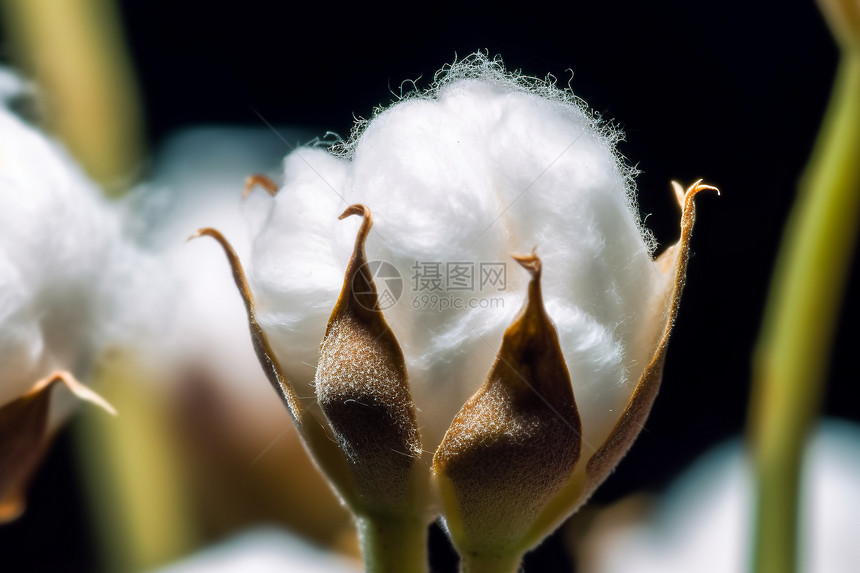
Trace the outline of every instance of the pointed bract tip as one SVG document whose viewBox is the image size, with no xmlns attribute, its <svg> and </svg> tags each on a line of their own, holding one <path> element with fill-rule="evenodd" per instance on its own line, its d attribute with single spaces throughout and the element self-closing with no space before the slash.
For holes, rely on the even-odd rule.
<svg viewBox="0 0 860 573">
<path fill-rule="evenodd" d="M 542 264 L 541 259 L 536 255 L 536 247 L 530 254 L 524 255 L 511 255 L 514 260 L 516 261 L 531 274 L 533 279 L 540 279 L 542 268 Z"/>
<path fill-rule="evenodd" d="M 99 407 L 113 416 L 117 416 L 117 411 L 110 403 L 101 396 L 80 382 L 69 373 L 65 372 L 61 372 L 56 376 L 55 380 L 64 383 L 69 390 L 78 398 L 91 403 Z"/>
<path fill-rule="evenodd" d="M 60 383 L 64 384 L 71 393 L 81 400 L 89 402 L 101 408 L 110 414 L 116 416 L 117 412 L 113 406 L 101 396 L 82 383 L 77 380 L 72 373 L 64 370 L 57 370 L 35 383 L 33 387 L 27 392 L 26 396 L 31 396 L 37 394 L 54 385 Z"/>
<path fill-rule="evenodd" d="M 418 464 L 422 451 L 415 409 L 409 389 L 405 362 L 401 348 L 382 314 L 372 273 L 366 267 L 364 243 L 371 225 L 370 209 L 357 203 L 349 207 L 339 218 L 362 214 L 364 219 L 356 237 L 355 249 L 349 263 L 340 296 L 331 314 L 320 349 L 314 383 L 318 404 L 348 462 L 356 494 L 350 504 L 352 511 L 361 514 L 395 515 L 404 511 L 413 512 L 421 504 L 426 485 Z"/>
</svg>

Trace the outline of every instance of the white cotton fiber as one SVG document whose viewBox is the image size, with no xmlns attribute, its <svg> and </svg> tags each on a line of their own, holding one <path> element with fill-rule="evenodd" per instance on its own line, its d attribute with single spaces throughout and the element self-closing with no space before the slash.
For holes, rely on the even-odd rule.
<svg viewBox="0 0 860 573">
<path fill-rule="evenodd" d="M 152 361 L 169 370 L 160 379 L 168 384 L 189 375 L 219 384 L 217 391 L 225 394 L 232 410 L 248 413 L 250 427 L 236 428 L 237 435 L 246 433 L 274 418 L 289 425 L 289 417 L 269 384 L 253 350 L 244 307 L 223 252 L 210 240 L 187 241 L 189 236 L 201 227 L 215 227 L 227 236 L 243 261 L 249 259 L 251 247 L 243 212 L 242 188 L 247 174 L 278 169 L 283 143 L 268 129 L 203 126 L 176 132 L 162 143 L 152 162 L 152 174 L 146 184 L 135 190 L 128 199 L 128 209 L 139 219 L 140 241 L 155 252 L 163 268 L 159 281 L 170 293 L 159 302 L 170 314 L 152 348 Z M 246 204 L 252 208 L 257 197 L 251 197 Z"/>
<path fill-rule="evenodd" d="M 536 249 L 543 262 L 543 283 L 546 308 L 557 326 L 583 422 L 586 449 L 596 447 L 614 423 L 654 349 L 655 328 L 645 323 L 658 274 L 650 258 L 654 240 L 642 230 L 632 194 L 632 170 L 622 164 L 614 147 L 619 133 L 598 119 L 572 94 L 549 83 L 504 72 L 501 63 L 476 54 L 441 71 L 429 91 L 410 95 L 358 127 L 348 142 L 333 150 L 299 148 L 284 159 L 284 186 L 255 219 L 258 223 L 251 267 L 260 321 L 271 336 L 281 362 L 296 381 L 310 383 L 326 323 L 339 294 L 359 223 L 358 217 L 339 222 L 337 216 L 351 203 L 363 203 L 371 209 L 375 223 L 366 247 L 368 259 L 389 261 L 401 272 L 404 286 L 402 297 L 384 313 L 404 351 L 426 449 L 433 449 L 458 409 L 484 380 L 507 328 L 523 304 L 528 276 L 509 256 Z M 507 288 L 475 288 L 465 291 L 444 290 L 437 294 L 494 306 L 490 308 L 447 309 L 422 308 L 424 291 L 412 289 L 415 262 L 472 263 L 506 263 Z"/>
<path fill-rule="evenodd" d="M 27 391 L 33 383 L 57 369 L 67 370 L 81 377 L 91 364 L 97 349 L 112 343 L 121 344 L 134 334 L 141 318 L 151 319 L 151 309 L 134 307 L 125 300 L 127 291 L 139 291 L 138 285 L 146 271 L 146 258 L 124 241 L 120 229 L 120 217 L 62 148 L 27 124 L 2 105 L 0 109 L 0 406 Z M 17 94 L 19 84 L 13 74 L 0 70 L 3 103 Z"/>
</svg>

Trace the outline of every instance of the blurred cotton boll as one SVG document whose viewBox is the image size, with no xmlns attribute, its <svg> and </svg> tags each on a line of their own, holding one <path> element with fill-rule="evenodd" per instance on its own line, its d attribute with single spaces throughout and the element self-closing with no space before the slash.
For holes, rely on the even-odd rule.
<svg viewBox="0 0 860 573">
<path fill-rule="evenodd" d="M 0 71 L 0 97 L 4 100 L 0 112 L 0 406 L 15 405 L 3 410 L 3 422 L 9 433 L 1 437 L 9 448 L 10 439 L 24 439 L 13 430 L 17 424 L 21 434 L 32 431 L 37 450 L 45 446 L 58 425 L 70 414 L 76 402 L 68 392 L 51 392 L 52 382 L 62 380 L 80 398 L 101 401 L 74 380 L 86 380 L 95 362 L 106 349 L 131 345 L 156 326 L 158 311 L 152 309 L 143 278 L 154 262 L 122 235 L 120 210 L 108 203 L 63 148 L 10 111 L 9 104 L 26 96 L 23 85 L 10 71 Z M 22 414 L 24 406 L 19 397 L 36 400 L 34 392 L 51 391 L 43 398 L 50 401 L 44 425 L 24 426 L 35 418 Z M 3 496 L 16 488 L 2 481 Z M 137 306 L 128 304 L 133 297 L 139 297 Z M 21 468 L 0 469 L 8 474 Z"/>
<path fill-rule="evenodd" d="M 62 149 L 9 111 L 4 104 L 0 116 L 0 270 L 0 362 L 4 381 L 0 387 L 0 405 L 26 392 L 39 375 L 47 375 L 52 368 L 62 367 L 79 371 L 90 362 L 106 310 L 98 300 L 106 285 L 101 263 L 114 246 L 118 228 L 97 197 L 97 191 Z M 4 71 L 5 83 L 14 81 L 9 73 Z M 5 99 L 16 94 L 6 93 Z"/>
<path fill-rule="evenodd" d="M 4 105 L 0 110 L 0 377 L 0 405 L 5 403 L 26 391 L 35 380 L 55 369 L 66 369 L 79 376 L 84 376 L 101 348 L 108 344 L 121 345 L 134 339 L 151 326 L 152 310 L 129 309 L 126 297 L 138 291 L 150 260 L 122 236 L 120 212 L 105 200 L 64 149 L 15 115 Z M 10 72 L 2 71 L 3 103 L 21 95 L 22 86 Z"/>
<path fill-rule="evenodd" d="M 363 203 L 372 209 L 375 225 L 366 244 L 368 259 L 389 262 L 402 278 L 402 292 L 394 305 L 381 307 L 403 349 L 424 441 L 431 448 L 438 444 L 453 416 L 486 376 L 506 329 L 522 304 L 527 279 L 509 256 L 537 249 L 543 264 L 546 309 L 556 325 L 582 418 L 584 453 L 599 447 L 626 404 L 632 390 L 650 361 L 663 324 L 652 318 L 665 310 L 663 282 L 652 260 L 653 238 L 641 228 L 633 197 L 632 170 L 624 165 L 613 148 L 620 135 L 608 124 L 600 121 L 572 94 L 545 82 L 506 73 L 500 63 L 477 54 L 442 71 L 430 91 L 413 94 L 358 127 L 349 142 L 333 151 L 302 147 L 285 158 L 283 187 L 271 201 L 255 239 L 250 276 L 258 305 L 257 313 L 289 378 L 300 385 L 312 381 L 319 342 L 341 287 L 358 222 L 339 222 L 336 217 L 348 204 Z M 502 281 L 488 282 L 493 267 L 505 275 Z"/>
<path fill-rule="evenodd" d="M 579 569 L 588 573 L 666 573 L 694 571 L 720 573 L 746 570 L 748 563 L 753 501 L 751 471 L 742 443 L 736 440 L 713 449 L 689 469 L 662 495 L 653 511 L 622 522 L 613 519 L 614 510 L 608 510 L 585 540 Z M 855 571 L 860 558 L 860 548 L 856 545 L 857 515 L 860 502 L 860 426 L 845 421 L 826 420 L 809 444 L 809 454 L 805 459 L 802 495 L 801 542 L 801 570 L 819 573 L 847 573 Z"/>
<path fill-rule="evenodd" d="M 275 166 L 283 144 L 268 130 L 223 128 L 213 126 L 196 128 L 174 134 L 163 143 L 154 155 L 151 175 L 146 184 L 134 191 L 126 205 L 131 226 L 137 229 L 138 241 L 157 253 L 163 268 L 163 282 L 171 294 L 161 302 L 170 308 L 171 314 L 157 343 L 158 360 L 174 365 L 199 363 L 215 374 L 218 381 L 234 387 L 239 379 L 263 378 L 244 331 L 245 321 L 241 306 L 236 307 L 237 296 L 229 281 L 229 269 L 224 265 L 222 256 L 185 239 L 199 226 L 215 221 L 236 237 L 236 248 L 241 252 L 250 252 L 250 242 L 242 212 L 241 192 L 246 175 Z M 249 382 L 242 382 L 242 391 L 234 398 L 248 405 L 263 406 L 269 401 L 268 388 Z"/>
</svg>

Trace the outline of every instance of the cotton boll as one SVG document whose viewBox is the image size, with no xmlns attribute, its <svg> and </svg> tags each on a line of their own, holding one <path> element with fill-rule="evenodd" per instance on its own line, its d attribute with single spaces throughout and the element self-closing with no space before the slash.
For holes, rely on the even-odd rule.
<svg viewBox="0 0 860 573">
<path fill-rule="evenodd" d="M 16 519 L 24 509 L 26 489 L 56 431 L 83 399 L 114 413 L 112 406 L 78 380 L 89 381 L 95 362 L 112 348 L 135 346 L 160 326 L 157 297 L 148 279 L 158 273 L 154 260 L 131 243 L 122 231 L 122 217 L 117 205 L 107 202 L 63 148 L 20 119 L 4 105 L 0 107 L 0 408 L 4 431 L 0 438 L 0 514 L 0 523 Z M 0 71 L 0 93 L 5 103 L 21 91 L 11 74 Z"/>
<path fill-rule="evenodd" d="M 444 71 L 430 91 L 414 95 L 378 113 L 332 156 L 319 149 L 299 149 L 285 160 L 285 185 L 271 202 L 269 216 L 257 234 L 251 267 L 260 320 L 271 337 L 281 363 L 298 382 L 308 383 L 314 371 L 298 364 L 313 364 L 318 343 L 339 290 L 357 223 L 335 219 L 348 204 L 363 203 L 373 210 L 375 226 L 367 242 L 368 259 L 391 262 L 404 280 L 404 294 L 385 314 L 403 349 L 425 443 L 437 444 L 454 414 L 485 378 L 506 328 L 520 307 L 527 280 L 515 272 L 510 255 L 536 249 L 543 261 L 546 308 L 556 324 L 582 417 L 585 450 L 597 448 L 620 415 L 641 372 L 651 360 L 655 342 L 664 327 L 655 320 L 644 331 L 639 322 L 663 307 L 664 291 L 656 292 L 658 273 L 651 259 L 653 239 L 642 230 L 632 197 L 631 169 L 623 165 L 613 147 L 619 135 L 597 119 L 573 95 L 545 82 L 506 74 L 499 63 L 476 54 Z M 498 298 L 496 308 L 431 309 L 415 307 L 411 280 L 416 262 L 459 263 L 505 262 L 508 273 L 506 290 L 441 291 L 442 297 Z"/>
<path fill-rule="evenodd" d="M 38 132 L 3 107 L 0 113 L 0 291 L 0 366 L 3 383 L 0 387 L 0 405 L 21 395 L 38 379 L 56 369 L 66 369 L 79 376 L 85 375 L 98 350 L 109 343 L 122 344 L 144 327 L 143 314 L 127 306 L 125 297 L 137 284 L 148 263 L 145 257 L 126 242 L 120 230 L 119 213 L 103 199 L 100 193 L 61 147 Z"/>
</svg>

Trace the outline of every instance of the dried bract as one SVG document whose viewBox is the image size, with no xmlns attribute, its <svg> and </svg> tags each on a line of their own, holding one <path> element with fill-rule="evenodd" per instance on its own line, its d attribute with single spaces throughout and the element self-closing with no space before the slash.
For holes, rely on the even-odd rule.
<svg viewBox="0 0 860 573">
<path fill-rule="evenodd" d="M 317 399 L 322 410 L 350 463 L 361 505 L 371 512 L 399 513 L 412 511 L 409 500 L 415 494 L 411 477 L 415 464 L 420 461 L 422 450 L 402 352 L 379 307 L 378 296 L 364 250 L 364 245 L 372 224 L 370 209 L 361 205 L 353 205 L 341 216 L 362 215 L 363 221 L 356 240 L 355 249 L 347 269 L 342 293 L 333 311 L 321 346 L 315 381 Z"/>
<path fill-rule="evenodd" d="M 116 413 L 113 408 L 98 395 L 78 381 L 69 372 L 57 371 L 36 383 L 26 394 L 0 407 L 0 523 L 13 520 L 22 514 L 26 504 L 25 491 L 45 453 L 54 432 L 49 426 L 50 406 L 54 388 L 63 384 L 76 398 L 96 404 L 112 414 Z"/>
<path fill-rule="evenodd" d="M 521 552 L 519 544 L 543 507 L 571 476 L 581 451 L 581 425 L 573 394 L 569 375 L 554 326 L 544 308 L 540 288 L 541 262 L 536 255 L 515 259 L 533 274 L 525 307 L 505 333 L 500 350 L 484 384 L 457 414 L 434 457 L 434 470 L 440 485 L 447 526 L 459 550 L 473 556 L 480 555 L 492 557 Z"/>
</svg>

